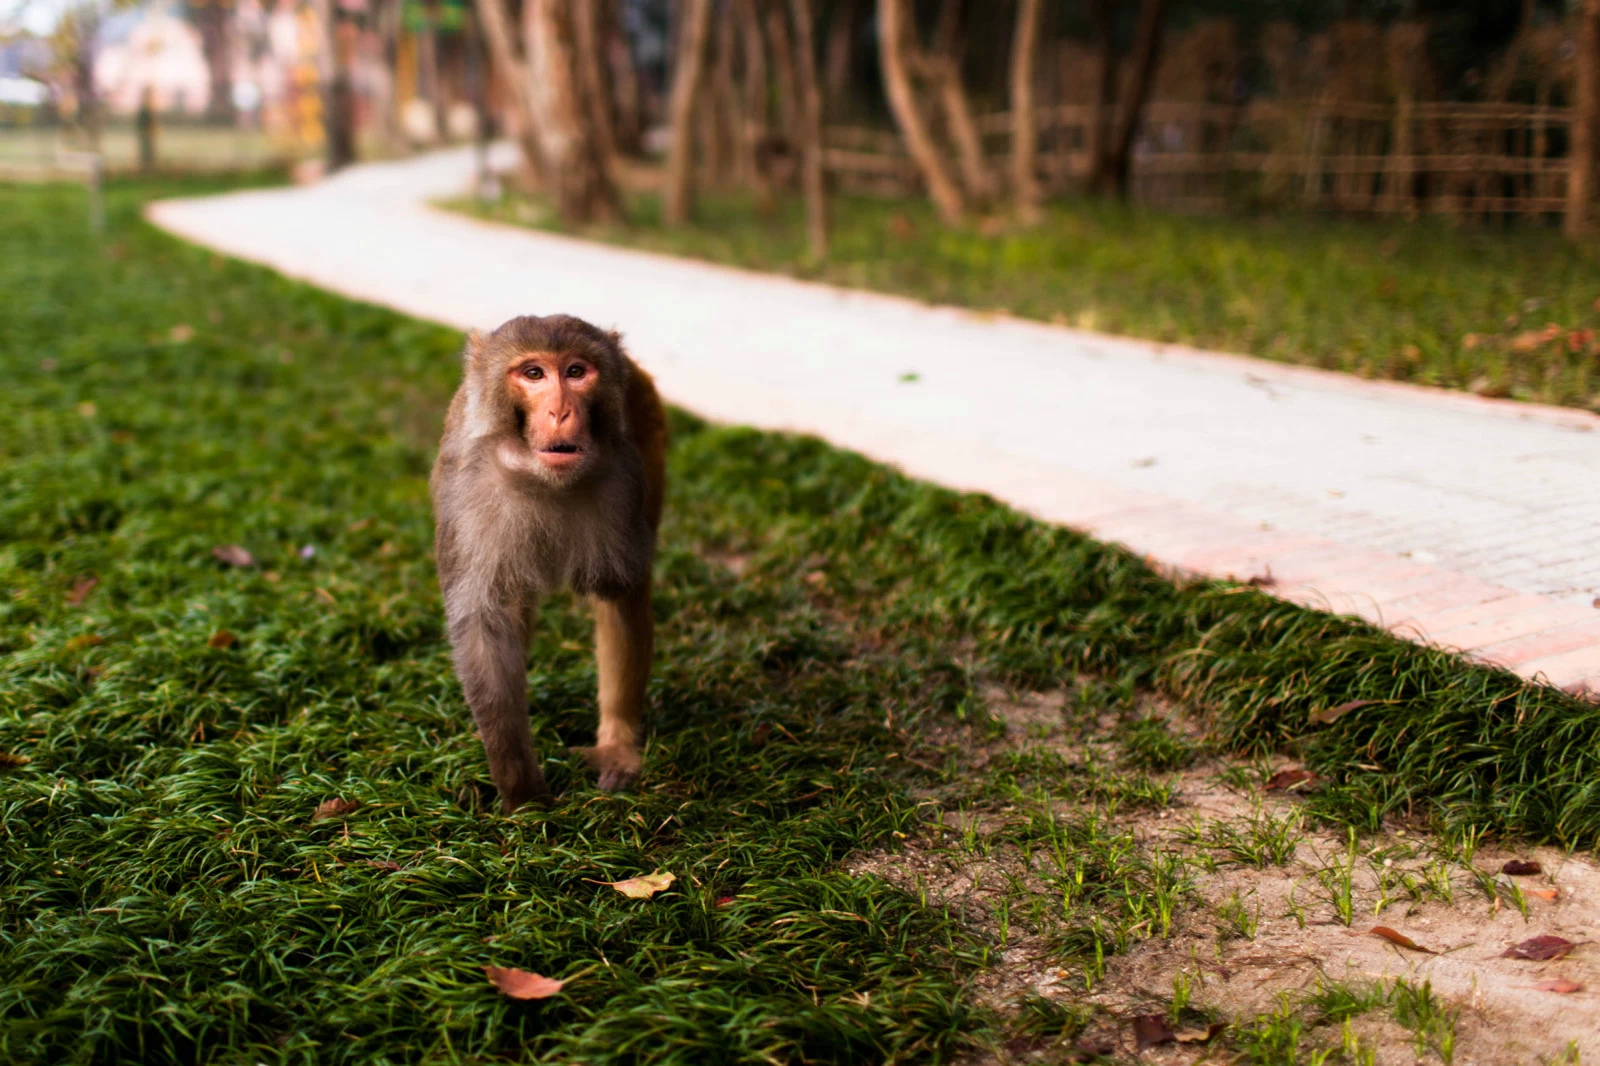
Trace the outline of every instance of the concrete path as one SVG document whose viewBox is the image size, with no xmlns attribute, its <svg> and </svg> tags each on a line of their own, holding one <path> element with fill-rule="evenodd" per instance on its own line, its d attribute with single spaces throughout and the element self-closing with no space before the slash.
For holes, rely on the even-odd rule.
<svg viewBox="0 0 1600 1066">
<path fill-rule="evenodd" d="M 489 328 L 518 313 L 570 312 L 624 331 L 631 352 L 655 375 L 669 400 L 714 419 L 809 432 L 951 487 L 986 491 L 1044 519 L 1075 526 L 1184 570 L 1263 580 L 1278 596 L 1371 620 L 1567 687 L 1600 680 L 1600 554 L 1591 548 L 1600 514 L 1600 420 L 1584 412 L 1488 400 L 944 308 L 476 222 L 425 206 L 428 199 L 462 193 L 473 171 L 470 151 L 451 151 L 409 161 L 359 166 L 321 184 L 155 204 L 149 217 L 176 234 L 342 293 L 459 327 Z"/>
</svg>

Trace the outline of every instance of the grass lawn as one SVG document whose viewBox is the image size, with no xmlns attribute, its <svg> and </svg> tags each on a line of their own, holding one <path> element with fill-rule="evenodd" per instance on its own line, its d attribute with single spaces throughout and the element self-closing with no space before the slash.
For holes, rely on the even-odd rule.
<svg viewBox="0 0 1600 1066">
<path fill-rule="evenodd" d="M 1293 216 L 1265 218 L 1189 217 L 1086 201 L 1053 202 L 1038 227 L 1021 229 L 998 218 L 959 229 L 940 227 L 926 203 L 836 197 L 831 255 L 824 265 L 806 261 L 802 217 L 792 201 L 764 220 L 748 199 L 732 195 L 705 196 L 695 226 L 674 232 L 660 227 L 657 198 L 643 194 L 630 200 L 630 226 L 585 229 L 584 236 L 678 254 L 1092 329 L 1237 352 L 1353 373 L 1600 410 L 1600 246 L 1573 247 L 1551 229 L 1452 228 L 1441 222 L 1364 222 Z M 459 209 L 504 221 L 557 229 L 554 218 L 540 204 L 509 196 L 498 204 L 455 203 Z"/>
<path fill-rule="evenodd" d="M 97 242 L 82 225 L 81 189 L 0 185 L 0 774 L 0 1060 L 17 1063 L 818 1062 L 944 1061 L 969 1042 L 1069 1040 L 1098 1023 L 1088 1002 L 996 998 L 983 984 L 1011 937 L 1023 937 L 1080 995 L 1105 977 L 1107 960 L 1173 934 L 1210 852 L 1234 846 L 1220 829 L 1183 854 L 1149 849 L 1121 815 L 1167 809 L 1182 793 L 1171 774 L 1214 751 L 1241 752 L 1232 780 L 1258 788 L 1268 752 L 1287 751 L 1327 782 L 1300 810 L 1326 833 L 1437 826 L 1456 842 L 1489 832 L 1593 848 L 1600 838 L 1600 710 L 1565 695 L 1236 587 L 1172 585 L 1129 554 L 1024 518 L 990 501 L 927 487 L 816 441 L 706 425 L 678 412 L 660 560 L 653 732 L 637 791 L 603 795 L 565 749 L 592 730 L 593 670 L 584 611 L 563 597 L 542 607 L 531 660 L 532 721 L 559 803 L 506 818 L 485 803 L 483 757 L 449 666 L 431 560 L 425 478 L 460 347 L 453 332 L 338 298 L 170 240 L 137 220 L 141 200 L 201 186 L 112 185 L 107 235 Z M 1010 855 L 1013 887 L 979 907 L 852 863 L 917 844 Z M 968 750 L 1007 732 L 996 689 L 1061 693 L 1054 727 L 1078 739 L 1060 750 L 998 749 L 977 773 Z M 1293 1062 L 1303 1022 L 1286 1014 L 1230 1037 L 1252 1062 Z M 570 981 L 554 999 L 507 1000 L 484 980 L 483 965 L 515 966 Z M 678 882 L 653 900 L 628 900 L 602 883 L 660 871 Z M 945 834 L 937 818 L 952 807 L 991 819 Z M 1318 726 L 1311 714 L 1356 698 L 1375 701 Z M 1187 731 L 1150 709 L 1158 696 L 1195 723 Z M 212 550 L 237 544 L 255 565 L 229 565 Z M 1336 911 L 1352 918 L 1349 871 Z M 314 821 L 329 799 L 355 807 Z"/>
</svg>

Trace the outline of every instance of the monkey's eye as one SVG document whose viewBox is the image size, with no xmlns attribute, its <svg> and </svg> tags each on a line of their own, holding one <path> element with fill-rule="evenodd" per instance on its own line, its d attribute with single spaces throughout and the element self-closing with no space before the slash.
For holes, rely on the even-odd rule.
<svg viewBox="0 0 1600 1066">
<path fill-rule="evenodd" d="M 544 377 L 544 369 L 535 363 L 524 368 L 521 372 L 526 379 L 535 381 L 540 380 Z"/>
<path fill-rule="evenodd" d="M 581 379 L 586 375 L 587 369 L 583 364 L 577 363 L 573 363 L 567 369 L 566 374 L 568 378 L 575 379 Z"/>
</svg>

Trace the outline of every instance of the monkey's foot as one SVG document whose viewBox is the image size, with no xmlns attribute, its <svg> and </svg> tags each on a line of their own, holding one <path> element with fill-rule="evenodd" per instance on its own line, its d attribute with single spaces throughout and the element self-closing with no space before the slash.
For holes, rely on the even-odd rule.
<svg viewBox="0 0 1600 1066">
<path fill-rule="evenodd" d="M 632 784 L 639 774 L 642 762 L 641 752 L 636 746 L 612 744 L 600 746 L 573 748 L 573 751 L 583 756 L 586 761 L 599 772 L 598 786 L 603 790 L 612 791 L 626 788 Z"/>
<path fill-rule="evenodd" d="M 551 804 L 554 796 L 537 767 L 533 767 L 531 774 L 523 775 L 499 788 L 502 813 L 510 814 L 527 803 L 546 808 Z"/>
</svg>

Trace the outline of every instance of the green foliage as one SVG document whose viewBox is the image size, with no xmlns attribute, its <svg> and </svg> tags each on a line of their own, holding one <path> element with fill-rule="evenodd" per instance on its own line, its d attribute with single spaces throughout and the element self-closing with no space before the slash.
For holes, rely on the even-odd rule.
<svg viewBox="0 0 1600 1066">
<path fill-rule="evenodd" d="M 830 259 L 820 266 L 807 260 L 800 207 L 791 203 L 766 220 L 747 199 L 704 196 L 695 228 L 661 229 L 655 200 L 641 197 L 631 208 L 632 226 L 595 229 L 588 236 L 680 254 L 1092 329 L 1238 352 L 1357 374 L 1579 406 L 1600 407 L 1600 257 L 1593 246 L 1575 246 L 1550 229 L 1452 228 L 1441 222 L 1368 222 L 1305 217 L 1188 217 L 1091 201 L 1053 202 L 1039 225 L 1024 229 L 995 220 L 956 230 L 939 225 L 926 203 L 836 197 Z M 553 226 L 538 206 L 514 198 L 486 209 L 467 201 L 456 206 L 503 220 Z"/>
</svg>

